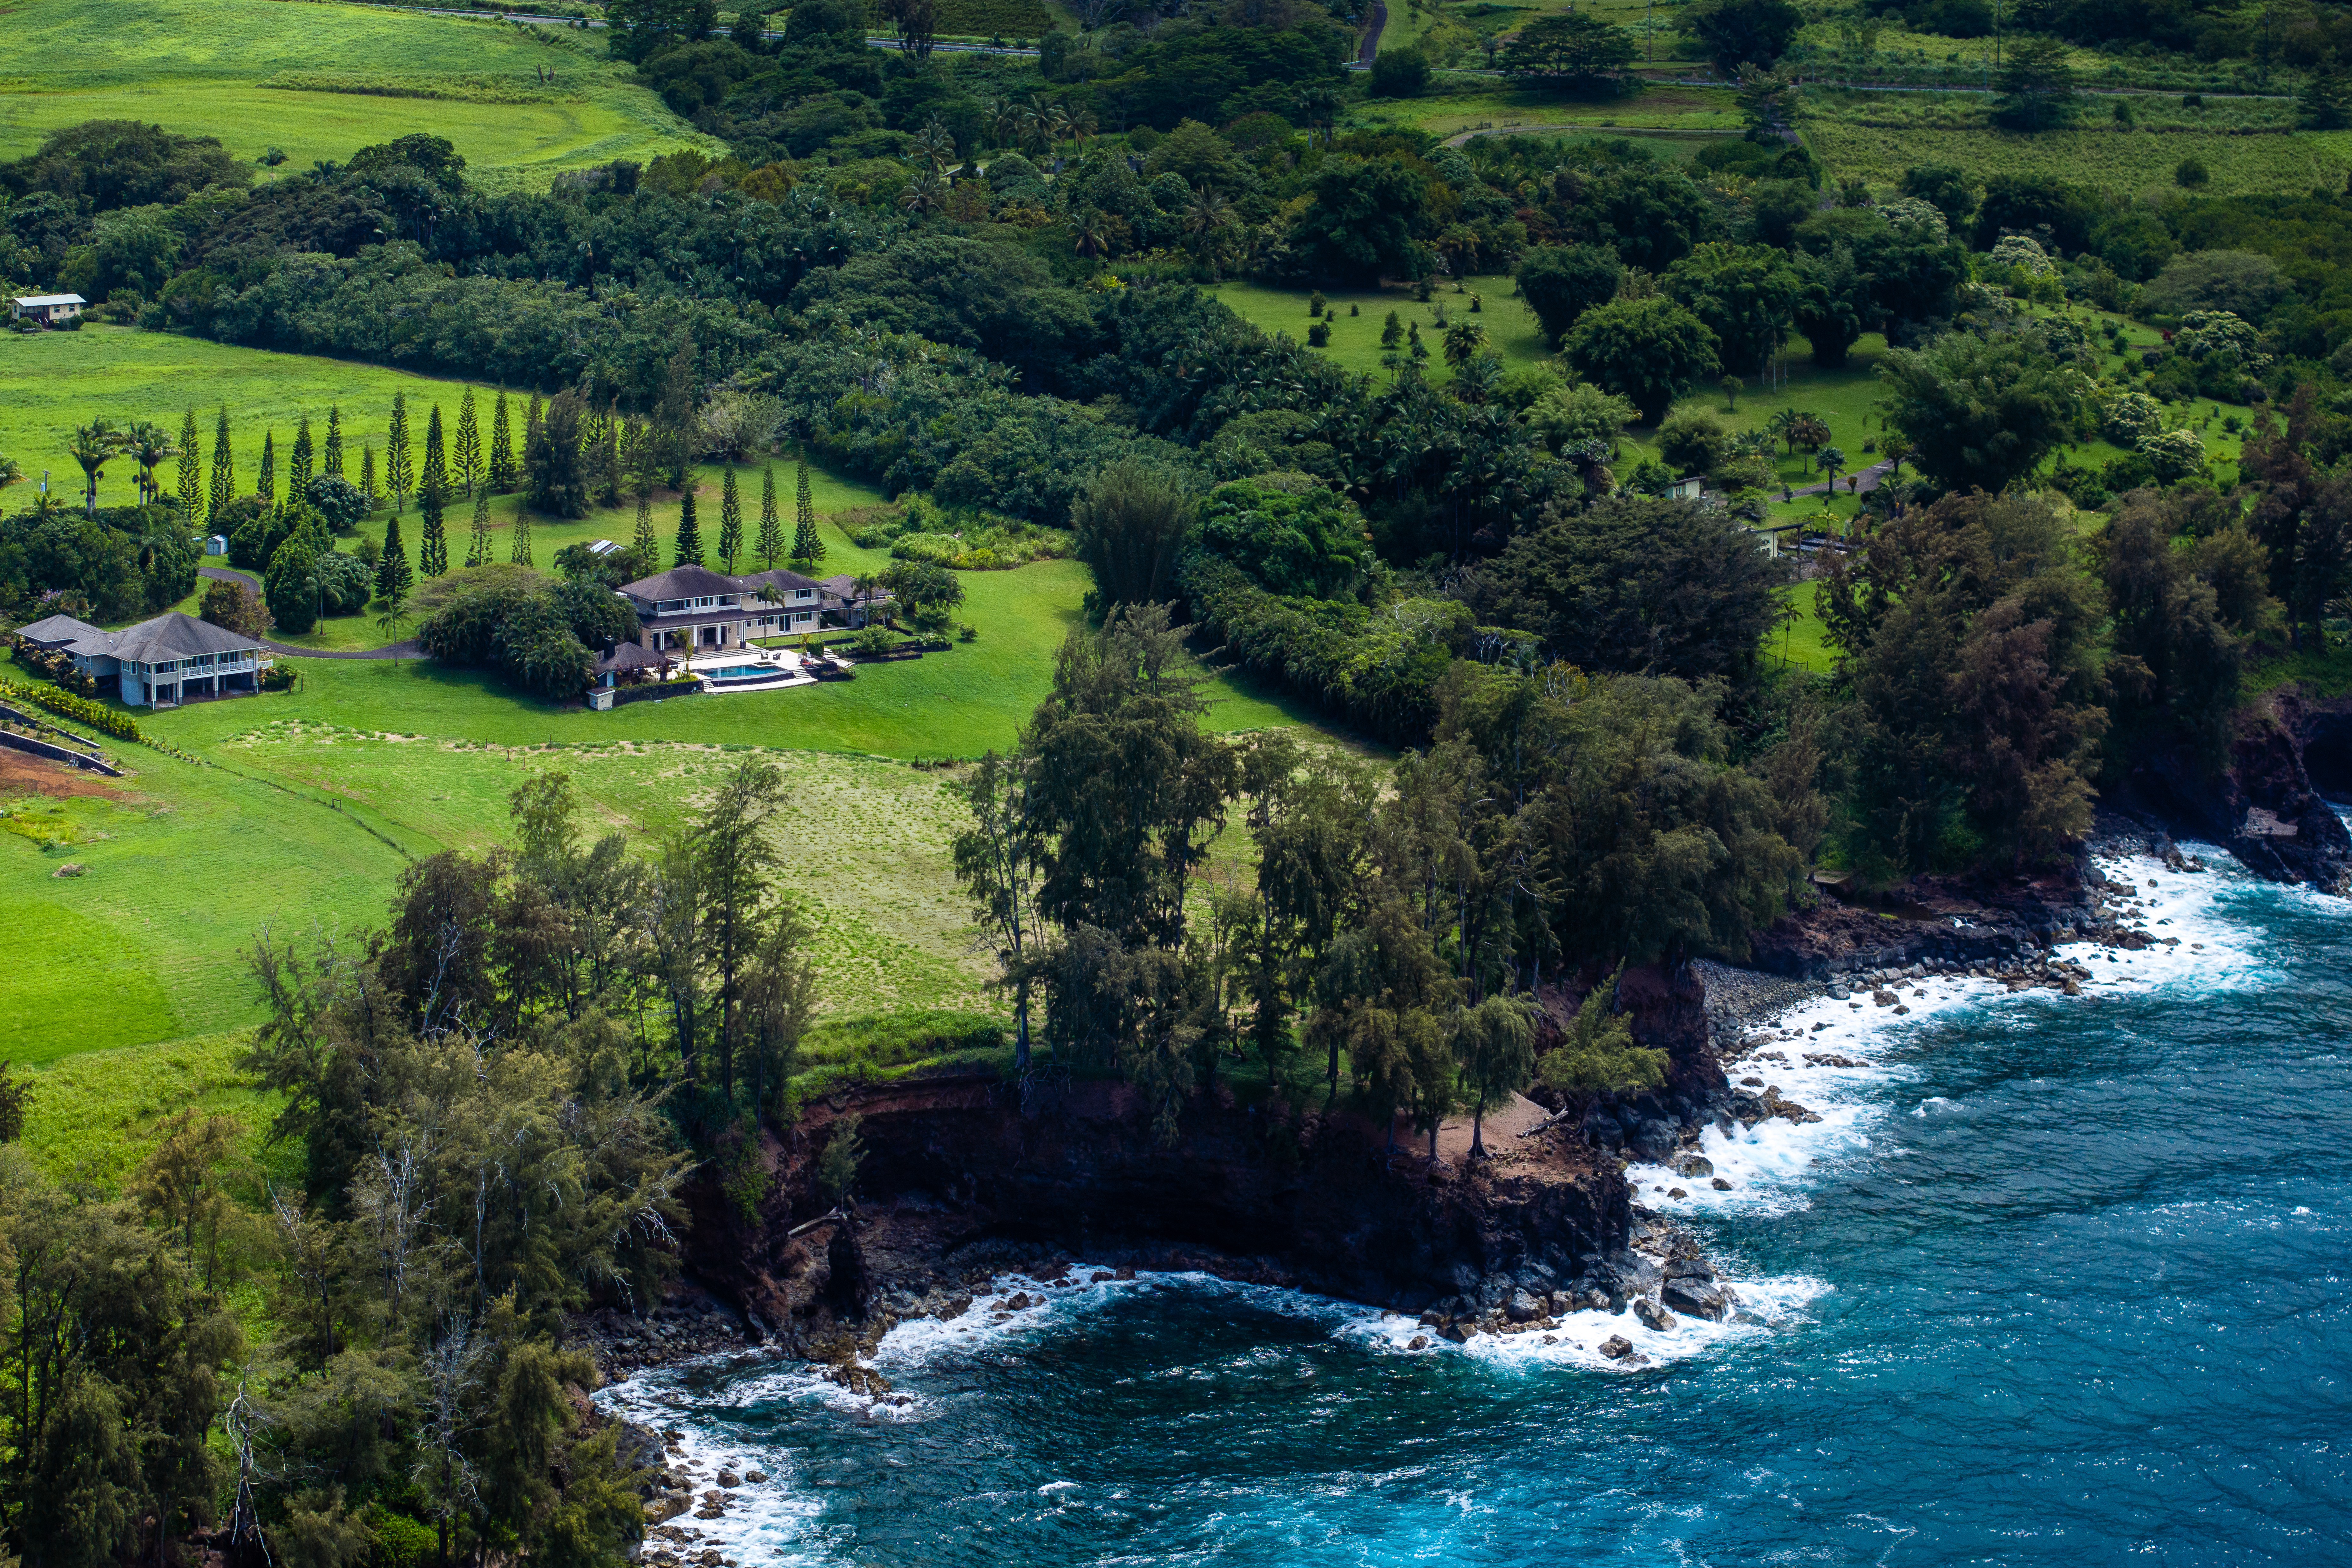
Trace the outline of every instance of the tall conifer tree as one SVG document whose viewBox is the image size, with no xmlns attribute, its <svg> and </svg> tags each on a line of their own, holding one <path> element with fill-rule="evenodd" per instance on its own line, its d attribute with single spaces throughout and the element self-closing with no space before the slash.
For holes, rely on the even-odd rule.
<svg viewBox="0 0 2352 1568">
<path fill-rule="evenodd" d="M 373 510 L 379 500 L 375 460 L 371 444 L 362 443 L 362 474 L 359 487 L 367 510 Z"/>
<path fill-rule="evenodd" d="M 345 474 L 342 434 L 339 405 L 331 405 L 322 451 L 321 474 L 340 478 Z"/>
<path fill-rule="evenodd" d="M 256 496 L 266 504 L 275 504 L 275 472 L 274 433 L 266 429 L 256 490 Z"/>
<path fill-rule="evenodd" d="M 415 476 L 412 437 L 404 391 L 395 390 L 387 439 L 384 480 L 396 517 L 404 508 L 406 498 L 415 486 Z"/>
<path fill-rule="evenodd" d="M 470 498 L 484 480 L 483 458 L 474 389 L 469 385 L 463 391 L 450 459 L 453 472 L 450 477 L 458 495 Z"/>
<path fill-rule="evenodd" d="M 489 490 L 485 483 L 476 490 L 469 543 L 465 563 L 469 569 L 490 563 L 492 557 L 490 528 Z"/>
<path fill-rule="evenodd" d="M 294 446 L 289 458 L 288 493 L 289 500 L 304 501 L 308 500 L 310 483 L 314 475 L 316 453 L 309 418 L 306 411 L 300 416 Z"/>
<path fill-rule="evenodd" d="M 514 520 L 510 560 L 512 563 L 526 566 L 535 565 L 530 530 L 530 516 L 526 504 L 519 502 Z"/>
<path fill-rule="evenodd" d="M 520 470 L 512 442 L 512 433 L 507 395 L 502 388 L 497 395 L 494 404 L 490 447 L 487 461 L 488 483 L 492 492 L 498 494 L 511 493 L 520 483 Z"/>
<path fill-rule="evenodd" d="M 422 575 L 433 579 L 446 573 L 447 551 L 444 523 L 445 504 L 448 483 L 441 416 L 436 403 L 430 407 L 419 489 L 422 525 L 418 566 Z"/>
<path fill-rule="evenodd" d="M 824 557 L 825 547 L 818 531 L 814 507 L 808 466 L 803 458 L 798 463 L 796 479 L 796 520 L 793 551 L 793 561 L 805 566 L 813 566 Z"/>
<path fill-rule="evenodd" d="M 704 565 L 703 550 L 696 513 L 696 496 L 690 482 L 681 492 L 679 521 L 675 543 L 673 567 L 688 564 Z"/>
<path fill-rule="evenodd" d="M 184 519 L 192 522 L 204 515 L 203 464 L 198 424 L 191 404 L 184 412 L 179 440 L 177 498 Z"/>
<path fill-rule="evenodd" d="M 772 462 L 763 466 L 761 526 L 756 545 L 765 569 L 772 570 L 784 549 Z"/>
<path fill-rule="evenodd" d="M 225 403 L 219 407 L 211 466 L 207 517 L 217 525 L 230 503 L 236 499 L 236 478 L 228 414 Z"/>
<path fill-rule="evenodd" d="M 636 550 L 642 553 L 650 568 L 658 570 L 660 560 L 659 549 L 652 515 L 650 492 L 641 488 L 636 495 L 635 531 L 633 542 Z"/>
<path fill-rule="evenodd" d="M 718 552 L 727 573 L 734 574 L 742 548 L 742 515 L 735 469 L 730 464 L 723 470 L 720 522 L 718 544 Z"/>
<path fill-rule="evenodd" d="M 399 517 L 396 511 L 387 521 L 383 551 L 377 568 L 375 585 L 377 598 L 388 605 L 404 596 L 413 585 L 415 578 L 414 569 L 407 557 L 400 529 Z"/>
</svg>

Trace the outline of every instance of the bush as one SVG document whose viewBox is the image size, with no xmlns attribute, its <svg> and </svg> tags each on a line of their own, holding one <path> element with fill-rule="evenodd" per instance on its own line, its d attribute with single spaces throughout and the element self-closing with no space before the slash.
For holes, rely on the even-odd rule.
<svg viewBox="0 0 2352 1568">
<path fill-rule="evenodd" d="M 137 742 L 145 739 L 135 722 L 127 716 L 95 700 L 52 689 L 32 686 L 0 677 L 0 699 L 26 701 L 113 737 Z"/>
<path fill-rule="evenodd" d="M 1287 601 L 1265 591 L 1233 563 L 1207 550 L 1189 550 L 1179 566 L 1178 582 L 1197 622 L 1223 645 L 1221 652 L 1385 739 L 1411 744 L 1425 742 L 1436 722 L 1438 689 L 1456 653 L 1469 646 L 1476 629 L 1467 607 L 1452 600 L 1408 599 L 1376 617 L 1359 605 Z"/>
<path fill-rule="evenodd" d="M 1431 68 L 1427 58 L 1419 48 L 1409 47 L 1381 51 L 1376 57 L 1370 72 L 1370 91 L 1374 97 L 1402 98 L 1416 96 L 1426 89 L 1431 79 Z"/>
<path fill-rule="evenodd" d="M 1692 411 L 1673 416 L 1661 426 L 1658 434 L 1660 454 L 1666 464 L 1682 473 L 1708 473 L 1721 464 L 1728 452 L 1728 439 L 1719 422 L 1710 412 Z"/>
</svg>

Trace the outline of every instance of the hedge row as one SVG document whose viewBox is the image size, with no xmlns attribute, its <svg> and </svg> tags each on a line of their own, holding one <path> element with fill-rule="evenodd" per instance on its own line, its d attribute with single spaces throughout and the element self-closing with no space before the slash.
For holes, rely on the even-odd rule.
<svg viewBox="0 0 2352 1568">
<path fill-rule="evenodd" d="M 119 739 L 138 742 L 144 739 L 132 719 L 100 703 L 51 688 L 29 685 L 0 676 L 0 697 L 26 701 Z"/>
<path fill-rule="evenodd" d="M 1467 607 L 1451 601 L 1414 599 L 1372 613 L 1354 605 L 1282 598 L 1267 592 L 1232 562 L 1204 551 L 1193 551 L 1180 567 L 1179 582 L 1195 620 L 1223 644 L 1223 655 L 1314 701 L 1361 729 L 1404 745 L 1424 742 L 1437 721 L 1437 690 L 1450 663 L 1471 646 L 1476 626 Z"/>
</svg>

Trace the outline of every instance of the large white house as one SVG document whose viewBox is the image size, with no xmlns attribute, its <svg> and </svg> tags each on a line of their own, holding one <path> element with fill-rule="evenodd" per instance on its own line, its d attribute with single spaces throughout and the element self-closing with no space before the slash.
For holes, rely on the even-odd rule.
<svg viewBox="0 0 2352 1568">
<path fill-rule="evenodd" d="M 616 592 L 637 612 L 644 648 L 661 653 L 737 647 L 761 638 L 863 626 L 877 606 L 887 606 L 892 595 L 877 587 L 869 595 L 857 593 L 854 577 L 844 574 L 819 581 L 782 569 L 735 576 L 689 564 L 622 585 Z"/>
<path fill-rule="evenodd" d="M 259 671 L 272 663 L 264 646 L 226 629 L 180 612 L 172 612 L 118 632 L 109 632 L 66 615 L 54 615 L 19 629 L 16 636 L 47 651 L 66 651 L 77 668 L 101 683 L 114 682 L 125 705 L 168 706 L 193 699 L 252 694 L 259 689 Z"/>
</svg>

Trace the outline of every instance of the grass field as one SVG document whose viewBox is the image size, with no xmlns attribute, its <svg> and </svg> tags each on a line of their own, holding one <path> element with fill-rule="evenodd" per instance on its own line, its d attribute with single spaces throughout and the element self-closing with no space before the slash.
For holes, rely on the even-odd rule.
<svg viewBox="0 0 2352 1568">
<path fill-rule="evenodd" d="M 1517 297 L 1515 283 L 1507 276 L 1474 276 L 1440 287 L 1428 302 L 1416 302 L 1409 287 L 1326 289 L 1324 293 L 1333 319 L 1331 344 L 1317 352 L 1352 373 L 1386 376 L 1380 340 L 1387 312 L 1395 311 L 1404 325 L 1417 324 L 1430 353 L 1423 372 L 1433 384 L 1450 381 L 1453 374 L 1442 356 L 1443 330 L 1436 322 L 1441 309 L 1449 321 L 1474 321 L 1485 327 L 1488 343 L 1513 367 L 1540 363 L 1550 353 L 1534 315 Z M 1213 289 L 1214 296 L 1261 330 L 1286 333 L 1303 343 L 1309 325 L 1307 290 L 1281 289 L 1236 281 Z M 1480 297 L 1481 309 L 1473 314 L 1468 308 L 1473 292 Z M 1351 305 L 1362 313 L 1349 316 Z"/>
<path fill-rule="evenodd" d="M 2110 124 L 2029 135 L 1995 130 L 1870 127 L 1815 117 L 1801 125 L 1807 142 L 1834 176 L 1859 175 L 1878 188 L 1897 184 L 1906 168 L 1928 163 L 1948 163 L 1989 174 L 2046 175 L 2126 195 L 2171 193 L 2178 164 L 2192 156 L 2206 164 L 2213 190 L 2240 195 L 2305 195 L 2315 188 L 2340 191 L 2351 168 L 2343 147 L 2317 136 L 2289 132 L 2247 135 L 2124 131 Z"/>
<path fill-rule="evenodd" d="M 136 119 L 186 134 L 212 135 L 248 162 L 278 147 L 297 170 L 420 130 L 446 137 L 468 161 L 470 174 L 488 184 L 543 183 L 553 173 L 626 157 L 641 161 L 677 146 L 717 146 L 676 118 L 590 35 L 364 7 L 256 0 L 48 0 L 11 11 L 11 62 L 0 75 L 0 157 L 29 153 L 47 132 L 91 119 Z M 389 87 L 453 95 L 427 99 L 352 89 Z M 277 79 L 343 90 L 305 90 L 264 85 Z M 541 86 L 538 67 L 554 68 L 555 87 Z M 481 101 L 520 97 L 542 101 Z"/>
<path fill-rule="evenodd" d="M 1447 139 L 1473 130 L 1554 126 L 1596 132 L 1670 131 L 1738 135 L 1742 130 L 1732 91 L 1676 86 L 1653 88 L 1633 97 L 1597 101 L 1568 98 L 1538 89 L 1516 87 L 1494 79 L 1456 74 L 1444 77 L 1425 95 L 1409 100 L 1368 99 L 1356 105 L 1348 115 L 1350 128 L 1413 128 Z"/>
</svg>

